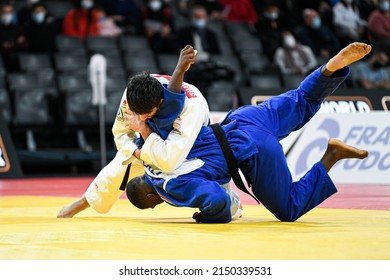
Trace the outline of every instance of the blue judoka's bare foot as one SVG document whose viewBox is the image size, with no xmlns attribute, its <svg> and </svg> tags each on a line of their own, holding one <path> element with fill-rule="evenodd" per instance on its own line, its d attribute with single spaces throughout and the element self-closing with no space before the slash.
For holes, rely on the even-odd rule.
<svg viewBox="0 0 390 280">
<path fill-rule="evenodd" d="M 355 42 L 354 42 L 345 47 L 337 54 L 328 61 L 326 65 L 326 69 L 330 72 L 334 72 L 347 66 L 361 59 L 366 56 L 370 52 L 372 48 L 371 45 L 365 43 Z"/>
<path fill-rule="evenodd" d="M 340 140 L 332 138 L 328 142 L 328 146 L 326 151 L 324 155 L 320 161 L 328 172 L 336 162 L 342 159 L 350 158 L 363 159 L 368 156 L 368 151 L 362 150 L 346 144 Z"/>
</svg>

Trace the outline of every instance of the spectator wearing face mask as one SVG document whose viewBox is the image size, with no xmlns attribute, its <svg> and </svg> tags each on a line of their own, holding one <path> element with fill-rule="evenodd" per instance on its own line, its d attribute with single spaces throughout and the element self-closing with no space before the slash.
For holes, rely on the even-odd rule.
<svg viewBox="0 0 390 280">
<path fill-rule="evenodd" d="M 337 37 L 331 29 L 327 26 L 323 24 L 319 15 L 314 9 L 305 9 L 303 12 L 303 23 L 296 28 L 294 33 L 295 33 L 297 38 L 302 44 L 310 47 L 313 52 L 316 56 L 320 63 L 324 61 L 337 54 L 341 47 L 340 43 Z"/>
<path fill-rule="evenodd" d="M 191 12 L 191 25 L 179 29 L 178 36 L 179 46 L 191 45 L 198 51 L 195 64 L 191 66 L 191 71 L 186 73 L 186 80 L 191 83 L 196 84 L 207 100 L 208 96 L 208 89 L 211 84 L 219 80 L 230 80 L 234 79 L 234 71 L 229 68 L 226 64 L 220 61 L 216 62 L 213 58 L 213 55 L 221 54 L 220 46 L 218 42 L 217 35 L 213 30 L 207 27 L 208 19 L 208 14 L 206 9 L 202 6 L 197 5 L 192 7 Z"/>
<path fill-rule="evenodd" d="M 288 18 L 281 10 L 278 5 L 276 1 L 268 1 L 264 6 L 263 10 L 262 15 L 257 24 L 256 23 L 256 28 L 260 38 L 263 48 L 264 53 L 267 57 L 269 61 L 273 62 L 275 52 L 278 47 L 280 47 L 281 38 L 281 34 L 283 30 L 294 27 L 296 23 Z"/>
<path fill-rule="evenodd" d="M 77 36 L 83 39 L 88 36 L 98 36 L 98 12 L 96 8 L 94 8 L 94 0 L 76 0 L 75 4 L 75 8 L 69 11 L 65 16 L 62 25 L 62 34 L 69 36 Z"/>
<path fill-rule="evenodd" d="M 355 41 L 362 41 L 365 31 L 365 27 L 367 26 L 367 22 L 360 17 L 358 6 L 354 2 L 354 0 L 342 0 L 333 6 L 333 22 L 335 29 L 336 34 L 338 37 L 342 45 L 346 45 Z"/>
<path fill-rule="evenodd" d="M 219 47 L 216 35 L 213 30 L 212 30 L 207 27 L 208 17 L 207 11 L 204 7 L 200 6 L 193 6 L 191 13 L 191 17 L 192 25 L 184 27 L 178 30 L 178 35 L 179 47 L 180 49 L 187 45 L 192 45 L 198 52 L 197 57 L 197 61 L 205 61 L 209 60 L 210 54 L 220 54 L 220 47 Z"/>
<path fill-rule="evenodd" d="M 153 50 L 158 53 L 171 53 L 177 51 L 177 46 L 175 42 L 173 26 L 173 20 L 171 10 L 171 8 L 161 0 L 148 0 L 143 10 L 143 18 L 144 30 L 147 37 Z"/>
<path fill-rule="evenodd" d="M 295 0 L 291 1 L 285 0 L 284 2 L 286 6 L 288 15 L 293 17 L 298 22 L 302 22 L 302 11 L 305 9 L 313 9 L 317 11 L 321 18 L 321 21 L 328 26 L 333 30 L 333 15 L 332 4 L 330 0 Z"/>
<path fill-rule="evenodd" d="M 38 3 L 32 5 L 31 9 L 30 20 L 25 24 L 24 31 L 26 38 L 28 46 L 28 51 L 37 53 L 48 52 L 54 52 L 55 48 L 55 28 L 52 16 L 48 15 L 47 10 L 42 3 L 38 2 Z"/>
<path fill-rule="evenodd" d="M 23 25 L 31 21 L 31 14 L 32 6 L 37 3 L 41 1 L 38 0 L 23 0 L 26 2 L 18 9 L 17 14 L 17 16 L 18 24 Z"/>
<path fill-rule="evenodd" d="M 9 3 L 5 3 L 0 6 L 0 53 L 2 54 L 4 62 L 6 69 L 10 72 L 19 70 L 19 66 L 17 52 L 26 50 L 27 46 L 26 40 L 21 27 L 13 22 L 15 17 L 13 5 Z"/>
<path fill-rule="evenodd" d="M 358 87 L 366 89 L 377 89 L 381 88 L 390 89 L 390 78 L 389 59 L 389 55 L 382 48 L 376 48 L 369 58 L 363 61 L 359 61 L 352 70 L 351 75 Z"/>
<path fill-rule="evenodd" d="M 292 33 L 288 31 L 284 31 L 282 34 L 282 45 L 276 50 L 274 60 L 280 71 L 284 75 L 306 75 L 310 70 L 314 69 L 317 65 L 317 61 L 311 49 L 307 46 L 305 46 L 296 41 L 295 37 Z"/>
<path fill-rule="evenodd" d="M 386 43 L 389 48 L 390 46 L 389 42 L 390 38 L 390 0 L 378 0 L 378 8 L 371 13 L 368 19 L 368 25 L 369 39 L 371 44 L 375 45 L 383 40 L 387 41 Z"/>
</svg>

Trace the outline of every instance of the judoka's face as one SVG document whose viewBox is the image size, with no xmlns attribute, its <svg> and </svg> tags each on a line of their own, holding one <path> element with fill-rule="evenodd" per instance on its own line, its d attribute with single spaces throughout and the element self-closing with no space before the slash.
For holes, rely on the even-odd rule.
<svg viewBox="0 0 390 280">
<path fill-rule="evenodd" d="M 139 116 L 140 120 L 145 121 L 147 119 L 152 119 L 157 112 L 160 106 L 163 101 L 163 99 L 161 99 L 159 104 L 158 106 L 153 108 L 149 113 L 141 114 Z"/>
<path fill-rule="evenodd" d="M 149 209 L 149 208 L 153 209 L 157 205 L 164 202 L 158 194 L 155 189 L 154 189 L 147 184 L 146 183 L 145 179 L 142 179 L 138 188 L 141 193 L 140 198 L 142 202 L 142 209 Z"/>
<path fill-rule="evenodd" d="M 156 205 L 161 204 L 163 202 L 159 196 L 156 192 L 151 192 L 147 194 L 146 195 L 145 208 L 143 209 L 154 209 Z"/>
<path fill-rule="evenodd" d="M 154 107 L 156 108 L 153 108 L 151 112 L 144 114 L 140 114 L 139 117 L 142 121 L 146 121 L 144 120 L 149 119 L 153 118 L 153 117 L 156 113 L 158 109 L 158 107 Z"/>
</svg>

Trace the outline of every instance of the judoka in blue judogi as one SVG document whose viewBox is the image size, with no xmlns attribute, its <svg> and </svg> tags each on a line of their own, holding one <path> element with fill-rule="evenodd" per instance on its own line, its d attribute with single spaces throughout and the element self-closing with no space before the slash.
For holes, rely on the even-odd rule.
<svg viewBox="0 0 390 280">
<path fill-rule="evenodd" d="M 349 64 L 363 57 L 371 50 L 371 46 L 361 43 L 354 43 L 344 49 L 332 60 L 309 75 L 298 88 L 269 99 L 257 106 L 244 106 L 229 114 L 221 124 L 225 135 L 233 154 L 253 193 L 260 202 L 281 221 L 294 221 L 338 191 L 328 174 L 329 169 L 341 158 L 365 158 L 368 153 L 345 144 L 338 140 L 331 139 L 323 158 L 318 162 L 297 182 L 293 182 L 280 141 L 294 131 L 299 129 L 307 123 L 319 109 L 323 100 L 335 91 L 349 74 Z M 223 223 L 230 222 L 232 218 L 229 196 L 221 185 L 228 183 L 231 177 L 226 160 L 212 128 L 208 126 L 202 128 L 185 162 L 174 172 L 166 174 L 146 166 L 145 175 L 132 179 L 127 186 L 127 194 L 130 201 L 138 208 L 151 208 L 164 201 L 175 206 L 199 208 L 200 213 L 195 213 L 194 218 L 197 222 L 210 223 Z"/>
</svg>

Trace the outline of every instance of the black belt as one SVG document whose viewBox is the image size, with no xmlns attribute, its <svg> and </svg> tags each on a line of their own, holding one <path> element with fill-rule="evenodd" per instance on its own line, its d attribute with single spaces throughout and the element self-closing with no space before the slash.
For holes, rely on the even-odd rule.
<svg viewBox="0 0 390 280">
<path fill-rule="evenodd" d="M 242 191 L 248 194 L 258 202 L 256 203 L 260 203 L 258 199 L 252 194 L 248 191 L 243 182 L 239 173 L 238 163 L 235 157 L 234 156 L 229 144 L 227 140 L 224 132 L 220 124 L 216 123 L 211 125 L 211 129 L 212 128 L 221 148 L 228 166 L 229 170 L 229 172 L 236 186 Z M 222 123 L 225 124 L 229 122 L 231 121 L 227 119 Z"/>
<path fill-rule="evenodd" d="M 129 176 L 130 169 L 131 165 L 131 164 L 131 163 L 127 165 L 129 166 L 127 166 L 125 174 L 119 189 L 123 191 L 126 189 L 127 184 Z"/>
</svg>

